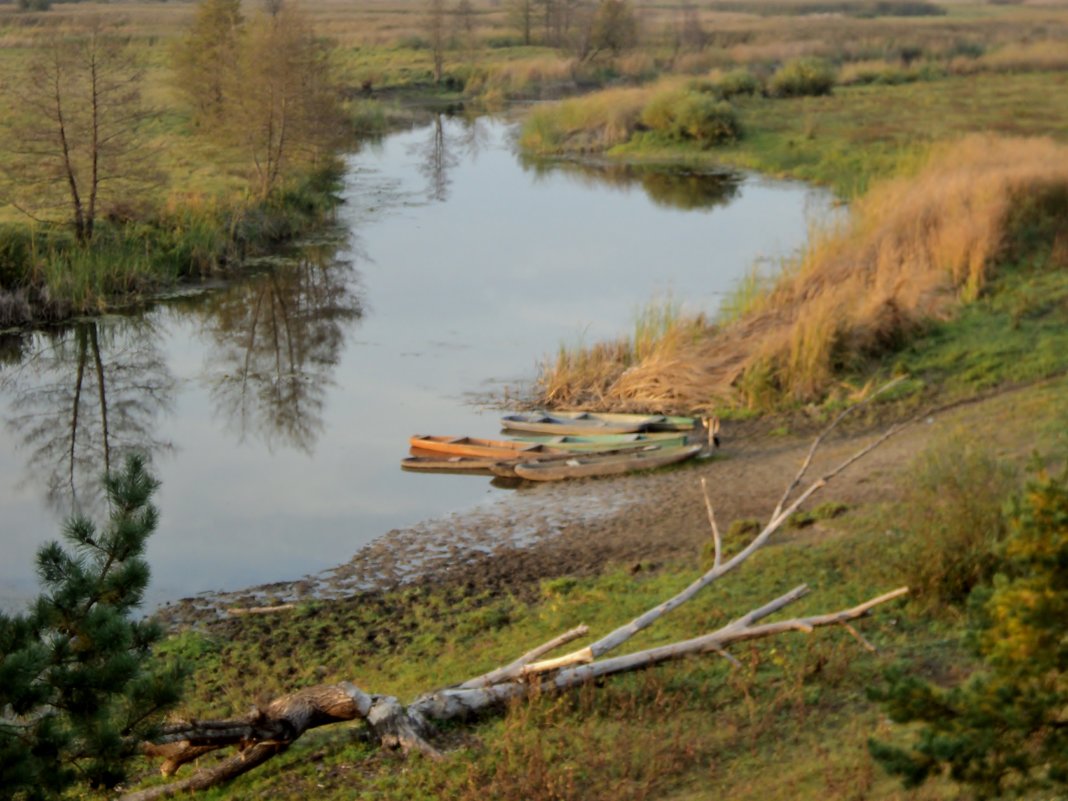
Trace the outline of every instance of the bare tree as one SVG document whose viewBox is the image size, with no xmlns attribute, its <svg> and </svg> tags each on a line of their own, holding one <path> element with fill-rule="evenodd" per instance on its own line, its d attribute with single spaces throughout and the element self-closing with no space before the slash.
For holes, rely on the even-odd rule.
<svg viewBox="0 0 1068 801">
<path fill-rule="evenodd" d="M 143 73 L 124 39 L 95 21 L 87 29 L 70 36 L 54 35 L 34 51 L 18 74 L 4 85 L 5 138 L 4 191 L 7 200 L 33 219 L 49 221 L 64 220 L 71 224 L 79 242 L 89 243 L 102 209 L 128 204 L 159 176 L 151 167 L 143 126 L 146 116 L 141 106 L 140 89 Z"/>
<path fill-rule="evenodd" d="M 240 9 L 240 0 L 201 0 L 197 4 L 192 27 L 176 46 L 174 53 L 175 78 L 178 91 L 184 96 L 192 109 L 194 122 L 203 126 L 217 126 L 224 118 L 232 97 L 241 90 L 238 81 L 238 68 L 245 28 L 245 20 Z M 281 0 L 277 0 L 277 7 L 266 5 L 267 13 L 274 17 L 281 11 Z"/>
<path fill-rule="evenodd" d="M 513 24 L 521 36 L 523 46 L 529 46 L 532 42 L 532 37 L 536 8 L 536 0 L 511 0 L 509 7 L 509 16 Z"/>
<path fill-rule="evenodd" d="M 296 166 L 314 164 L 327 155 L 340 133 L 338 101 L 329 49 L 325 42 L 315 36 L 304 14 L 294 7 L 283 5 L 277 15 L 260 18 L 250 27 L 240 60 L 238 85 L 242 88 L 227 109 L 223 134 L 246 153 L 253 167 L 253 181 L 259 198 L 266 198 L 283 184 Z"/>
<path fill-rule="evenodd" d="M 164 726 L 161 735 L 143 747 L 147 754 L 163 758 L 162 773 L 170 777 L 185 764 L 220 748 L 236 746 L 238 753 L 185 779 L 127 794 L 122 801 L 148 801 L 222 784 L 266 762 L 312 728 L 345 721 L 363 720 L 383 746 L 418 751 L 436 760 L 444 756 L 431 742 L 435 732 L 430 722 L 461 719 L 516 698 L 563 691 L 603 677 L 638 670 L 691 655 L 714 653 L 733 661 L 726 649 L 735 643 L 793 632 L 809 633 L 818 627 L 840 626 L 869 650 L 875 649 L 851 624 L 877 606 L 907 594 L 907 588 L 898 588 L 853 607 L 828 613 L 768 622 L 764 620 L 805 596 L 809 589 L 802 584 L 716 630 L 694 638 L 620 656 L 607 655 L 743 563 L 764 546 L 802 504 L 834 478 L 906 425 L 896 425 L 797 493 L 825 436 L 844 418 L 846 411 L 816 441 L 761 532 L 734 556 L 726 558 L 711 502 L 706 499 L 714 547 L 714 566 L 679 593 L 582 648 L 555 659 L 542 658 L 552 651 L 589 633 L 583 625 L 534 648 L 507 665 L 473 677 L 461 683 L 421 695 L 405 707 L 395 697 L 368 693 L 349 682 L 311 687 L 276 699 L 244 717 L 213 721 L 180 721 Z"/>
<path fill-rule="evenodd" d="M 424 24 L 432 58 L 434 82 L 439 85 L 443 79 L 445 53 L 448 42 L 448 13 L 444 0 L 427 0 Z"/>
</svg>

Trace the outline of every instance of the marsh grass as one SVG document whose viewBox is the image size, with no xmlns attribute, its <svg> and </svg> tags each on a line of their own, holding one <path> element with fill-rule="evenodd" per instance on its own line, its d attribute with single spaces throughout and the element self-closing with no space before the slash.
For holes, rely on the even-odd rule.
<svg viewBox="0 0 1068 801">
<path fill-rule="evenodd" d="M 611 368 L 603 362 L 620 351 L 603 350 L 598 353 L 596 393 L 567 385 L 581 378 L 582 370 L 543 376 L 541 386 L 554 388 L 554 398 L 589 398 L 603 405 L 636 408 L 644 405 L 694 411 L 726 404 L 761 408 L 824 398 L 839 376 L 875 367 L 886 354 L 898 352 L 934 322 L 947 320 L 983 295 L 996 271 L 1026 262 L 1031 273 L 1056 276 L 1068 253 L 1065 207 L 1068 199 L 1068 148 L 1047 139 L 1002 139 L 975 135 L 935 150 L 919 173 L 880 184 L 854 204 L 847 219 L 812 233 L 806 249 L 761 294 L 751 280 L 740 285 L 737 312 L 724 317 L 724 325 L 695 336 L 663 337 L 664 345 L 640 360 L 628 349 L 610 384 Z M 1044 315 L 1033 316 L 1021 307 L 1016 324 L 1029 331 L 1046 324 Z M 570 355 L 568 365 L 582 365 L 584 356 Z"/>
<path fill-rule="evenodd" d="M 570 406 L 597 407 L 616 397 L 621 382 L 627 383 L 627 372 L 637 365 L 673 363 L 697 341 L 706 335 L 708 324 L 703 316 L 684 313 L 680 304 L 669 298 L 650 302 L 636 312 L 632 335 L 613 342 L 599 343 L 589 348 L 581 343 L 574 347 L 561 346 L 553 363 L 542 368 L 537 392 L 542 402 Z M 661 393 L 650 387 L 645 400 L 653 406 L 671 403 L 675 389 Z"/>
</svg>

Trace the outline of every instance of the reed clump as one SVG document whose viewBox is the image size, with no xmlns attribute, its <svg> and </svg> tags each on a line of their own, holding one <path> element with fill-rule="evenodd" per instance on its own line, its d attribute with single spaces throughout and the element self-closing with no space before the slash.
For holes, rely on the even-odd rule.
<svg viewBox="0 0 1068 801">
<path fill-rule="evenodd" d="M 638 123 L 643 109 L 657 90 L 651 87 L 636 88 L 616 88 L 534 109 L 525 122 L 520 141 L 521 147 L 526 151 L 539 154 L 553 154 L 565 152 L 600 152 L 625 142 L 630 138 Z"/>
<path fill-rule="evenodd" d="M 660 407 L 694 412 L 728 404 L 761 407 L 821 399 L 844 371 L 861 369 L 869 361 L 898 348 L 929 321 L 949 317 L 959 305 L 977 299 L 997 267 L 1041 250 L 1044 262 L 1067 260 L 1068 243 L 1064 209 L 1068 208 L 1068 147 L 1048 139 L 1001 138 L 976 135 L 934 149 L 925 167 L 912 176 L 893 179 L 876 186 L 854 204 L 846 220 L 813 233 L 804 254 L 786 266 L 759 298 L 747 297 L 742 313 L 697 337 L 666 339 L 644 358 L 620 365 L 610 383 L 605 377 L 610 371 L 600 364 L 600 385 L 588 400 L 623 408 Z M 585 396 L 580 388 L 569 389 L 572 398 Z M 558 385 L 553 378 L 545 378 L 542 385 Z"/>
</svg>

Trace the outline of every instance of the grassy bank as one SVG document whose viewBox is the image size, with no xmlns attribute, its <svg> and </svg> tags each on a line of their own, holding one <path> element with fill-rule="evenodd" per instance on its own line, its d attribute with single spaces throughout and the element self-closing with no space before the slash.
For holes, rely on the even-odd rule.
<svg viewBox="0 0 1068 801">
<path fill-rule="evenodd" d="M 866 693 L 892 664 L 907 664 L 916 675 L 953 683 L 970 673 L 973 661 L 962 639 L 967 589 L 990 579 L 1003 501 L 1017 487 L 1031 442 L 1039 442 L 1042 459 L 1063 460 L 1065 441 L 1048 435 L 1064 425 L 1062 379 L 939 420 L 937 427 L 915 432 L 890 463 L 863 471 L 852 487 L 868 487 L 866 501 L 825 505 L 834 512 L 800 517 L 746 565 L 634 639 L 633 649 L 667 643 L 715 628 L 804 580 L 814 592 L 791 611 L 801 614 L 839 608 L 906 582 L 914 588 L 909 601 L 880 610 L 856 626 L 879 651 L 871 654 L 841 628 L 796 633 L 731 649 L 738 665 L 713 654 L 588 686 L 560 698 L 543 698 L 443 730 L 440 743 L 450 750 L 443 762 L 384 754 L 354 726 L 331 727 L 308 735 L 263 769 L 204 796 L 210 798 L 525 799 L 708 799 L 726 794 L 743 799 L 947 799 L 967 797 L 946 780 L 908 791 L 874 762 L 865 747 L 868 737 L 893 738 L 896 732 Z M 327 603 L 312 602 L 273 615 L 230 619 L 173 637 L 166 653 L 193 660 L 198 668 L 183 714 L 204 717 L 244 712 L 252 698 L 265 698 L 322 682 L 352 680 L 366 690 L 395 694 L 403 700 L 491 668 L 581 622 L 602 634 L 689 584 L 709 558 L 707 523 L 693 473 L 675 479 L 679 502 L 693 503 L 692 514 L 674 518 L 686 531 L 653 528 L 647 538 L 693 542 L 690 558 L 607 565 L 590 573 L 557 559 L 539 575 L 514 569 L 516 556 L 505 553 L 408 589 Z M 754 481 L 771 463 L 727 461 L 696 468 L 715 487 L 722 472 L 755 471 L 739 481 Z M 745 544 L 748 518 L 721 519 L 728 555 Z M 774 439 L 758 445 L 771 455 L 785 446 Z M 825 500 L 853 497 L 832 484 Z M 791 439 L 786 445 L 800 459 L 805 442 Z M 774 505 L 778 484 L 759 493 Z"/>
<path fill-rule="evenodd" d="M 91 314 L 136 304 L 148 296 L 184 281 L 220 276 L 239 267 L 245 257 L 259 254 L 327 223 L 335 208 L 339 171 L 335 168 L 310 176 L 301 184 L 264 203 L 226 202 L 188 197 L 144 218 L 127 221 L 106 220 L 99 224 L 91 246 L 78 242 L 67 226 L 0 224 L 0 327 L 60 320 L 74 315 Z"/>
<path fill-rule="evenodd" d="M 759 97 L 736 89 L 750 73 L 742 72 L 701 79 L 675 77 L 640 89 L 616 90 L 536 108 L 525 122 L 520 145 L 531 155 L 572 157 L 593 152 L 631 161 L 725 164 L 827 185 L 845 199 L 860 196 L 874 181 L 916 169 L 931 145 L 975 132 L 991 132 L 1009 136 L 1048 136 L 1068 142 L 1068 73 L 1032 73 L 961 76 L 908 84 L 839 87 L 830 95 L 786 98 Z M 720 114 L 733 116 L 738 132 L 713 143 L 677 133 L 649 118 L 648 110 L 656 103 L 683 102 L 688 96 L 731 104 L 730 112 L 721 107 Z"/>
<path fill-rule="evenodd" d="M 609 408 L 713 410 L 737 407 L 768 409 L 837 397 L 878 374 L 910 374 L 913 388 L 948 389 L 964 394 L 1002 382 L 1047 376 L 1068 369 L 1064 331 L 1068 240 L 1068 173 L 1062 169 L 1068 149 L 1050 140 L 973 137 L 937 148 L 916 174 L 880 183 L 855 201 L 846 220 L 811 235 L 806 252 L 761 286 L 743 285 L 729 315 L 712 325 L 676 314 L 640 352 L 625 342 L 575 352 L 565 349 L 544 371 L 539 384 L 543 402 Z"/>
</svg>

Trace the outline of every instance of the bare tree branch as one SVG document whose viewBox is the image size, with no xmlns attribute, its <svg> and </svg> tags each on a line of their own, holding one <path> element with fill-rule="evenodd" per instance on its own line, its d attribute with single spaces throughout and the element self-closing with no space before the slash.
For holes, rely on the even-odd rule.
<svg viewBox="0 0 1068 801">
<path fill-rule="evenodd" d="M 717 567 L 721 564 L 722 548 L 722 543 L 712 504 L 708 494 L 706 478 L 702 476 L 700 480 L 708 517 L 713 536 L 714 548 L 714 558 L 713 567 Z"/>
</svg>

